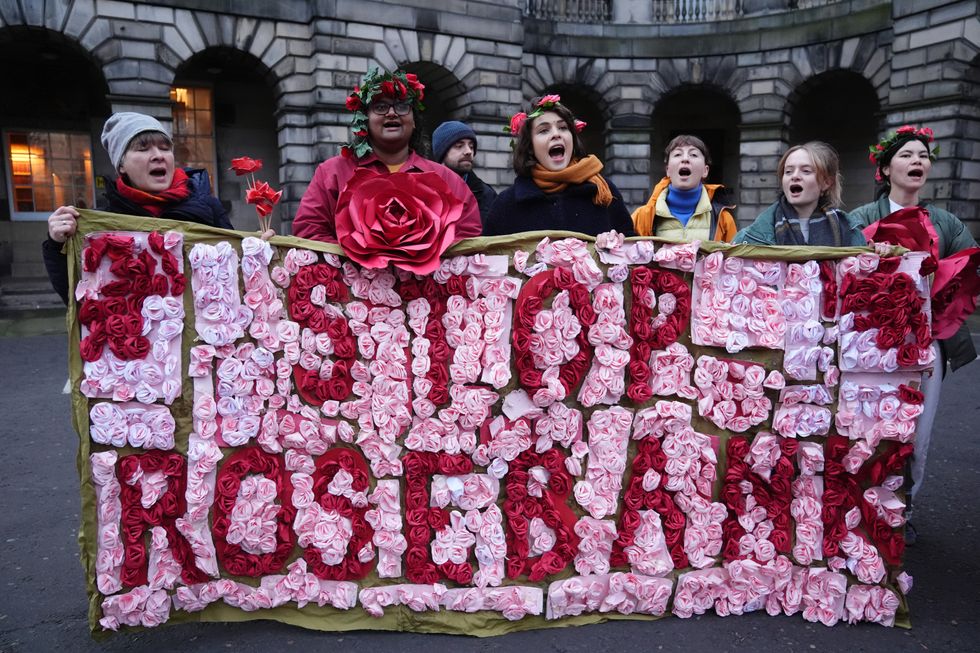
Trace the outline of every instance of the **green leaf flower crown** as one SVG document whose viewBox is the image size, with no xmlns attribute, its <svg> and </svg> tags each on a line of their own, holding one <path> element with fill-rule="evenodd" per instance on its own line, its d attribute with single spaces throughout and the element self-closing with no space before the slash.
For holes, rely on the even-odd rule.
<svg viewBox="0 0 980 653">
<path fill-rule="evenodd" d="M 376 96 L 385 96 L 400 100 L 410 100 L 414 110 L 424 111 L 423 99 L 425 86 L 419 81 L 417 75 L 400 70 L 390 73 L 373 67 L 363 77 L 360 85 L 356 86 L 346 100 L 346 108 L 354 113 L 351 123 L 353 137 L 351 141 L 342 147 L 341 154 L 346 157 L 362 158 L 371 152 L 372 148 L 368 139 L 368 107 Z"/>
</svg>

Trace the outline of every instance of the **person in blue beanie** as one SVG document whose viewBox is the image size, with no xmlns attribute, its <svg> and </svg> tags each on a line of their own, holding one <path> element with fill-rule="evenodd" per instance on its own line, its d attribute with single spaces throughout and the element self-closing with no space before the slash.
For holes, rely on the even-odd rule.
<svg viewBox="0 0 980 653">
<path fill-rule="evenodd" d="M 477 139 L 473 130 L 467 125 L 459 121 L 448 121 L 440 124 L 435 130 L 432 138 L 433 160 L 444 165 L 460 175 L 477 200 L 482 221 L 485 227 L 490 208 L 497 196 L 496 191 L 477 176 L 473 169 L 477 150 Z"/>
</svg>

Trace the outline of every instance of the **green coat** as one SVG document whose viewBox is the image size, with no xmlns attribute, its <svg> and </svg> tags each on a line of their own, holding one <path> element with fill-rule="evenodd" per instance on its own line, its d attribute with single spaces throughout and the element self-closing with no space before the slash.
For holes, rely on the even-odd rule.
<svg viewBox="0 0 980 653">
<path fill-rule="evenodd" d="M 945 258 L 965 249 L 978 245 L 964 224 L 952 213 L 930 204 L 922 206 L 928 213 L 939 238 L 939 257 Z M 977 355 L 968 327 L 965 322 L 954 335 L 940 342 L 944 362 L 948 362 L 953 371 L 976 359 Z M 848 214 L 863 226 L 867 226 L 892 213 L 887 195 L 882 195 L 877 201 L 859 207 Z M 945 374 L 945 363 L 943 369 Z"/>
<path fill-rule="evenodd" d="M 733 244 L 775 245 L 775 213 L 778 203 L 773 203 L 759 215 L 752 224 L 738 232 L 733 240 Z M 850 226 L 850 242 L 844 242 L 844 246 L 866 246 L 866 240 L 861 232 L 862 225 L 853 219 L 850 215 L 845 215 Z M 843 239 L 847 240 L 847 233 Z"/>
</svg>

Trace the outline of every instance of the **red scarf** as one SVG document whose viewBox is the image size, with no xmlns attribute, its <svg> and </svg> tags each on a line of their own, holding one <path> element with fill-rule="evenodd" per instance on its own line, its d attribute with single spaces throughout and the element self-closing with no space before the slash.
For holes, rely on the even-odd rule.
<svg viewBox="0 0 980 653">
<path fill-rule="evenodd" d="M 152 194 L 133 187 L 125 183 L 122 177 L 116 179 L 116 189 L 120 195 L 138 205 L 155 217 L 160 217 L 167 205 L 186 199 L 190 194 L 190 187 L 187 174 L 180 168 L 175 168 L 171 186 L 158 194 Z"/>
</svg>

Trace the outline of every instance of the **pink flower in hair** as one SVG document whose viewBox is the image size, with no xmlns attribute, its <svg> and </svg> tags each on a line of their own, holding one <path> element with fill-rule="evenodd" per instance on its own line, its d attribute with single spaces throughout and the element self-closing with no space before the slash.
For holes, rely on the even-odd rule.
<svg viewBox="0 0 980 653">
<path fill-rule="evenodd" d="M 517 135 L 520 131 L 523 125 L 527 119 L 527 114 L 523 112 L 519 112 L 512 117 L 510 121 L 510 131 L 513 135 Z"/>
</svg>

